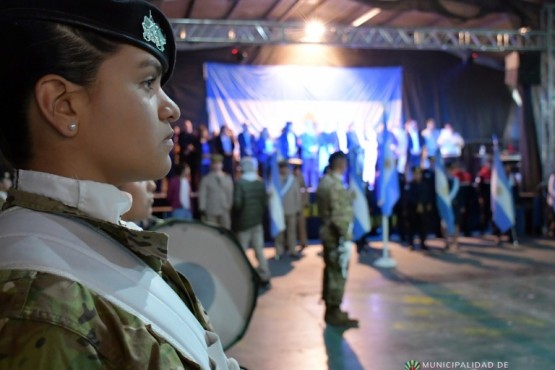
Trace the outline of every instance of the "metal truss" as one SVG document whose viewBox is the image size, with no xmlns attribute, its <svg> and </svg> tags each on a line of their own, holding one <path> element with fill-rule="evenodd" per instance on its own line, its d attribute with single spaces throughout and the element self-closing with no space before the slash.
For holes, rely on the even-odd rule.
<svg viewBox="0 0 555 370">
<path fill-rule="evenodd" d="M 172 25 L 179 49 L 196 48 L 194 44 L 243 45 L 311 44 L 319 44 L 362 49 L 405 49 L 428 50 L 462 50 L 498 52 L 503 51 L 542 51 L 546 49 L 547 40 L 546 31 L 471 29 L 403 28 L 378 28 L 342 26 L 327 26 L 321 37 L 310 39 L 305 33 L 305 23 L 283 23 L 266 21 L 244 20 L 246 21 L 231 20 L 173 19 Z"/>
<path fill-rule="evenodd" d="M 555 63 L 555 5 L 551 4 L 547 4 L 542 15 L 542 27 L 546 33 L 546 47 L 542 55 L 542 81 L 540 99 L 540 121 L 538 126 L 538 139 L 544 180 L 547 179 L 555 167 Z"/>
</svg>

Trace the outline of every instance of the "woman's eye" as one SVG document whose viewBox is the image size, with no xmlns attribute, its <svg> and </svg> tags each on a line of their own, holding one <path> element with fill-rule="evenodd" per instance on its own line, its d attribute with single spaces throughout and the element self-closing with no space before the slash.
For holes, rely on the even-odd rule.
<svg viewBox="0 0 555 370">
<path fill-rule="evenodd" d="M 142 83 L 145 87 L 148 90 L 152 90 L 155 82 L 155 79 L 148 79 Z"/>
</svg>

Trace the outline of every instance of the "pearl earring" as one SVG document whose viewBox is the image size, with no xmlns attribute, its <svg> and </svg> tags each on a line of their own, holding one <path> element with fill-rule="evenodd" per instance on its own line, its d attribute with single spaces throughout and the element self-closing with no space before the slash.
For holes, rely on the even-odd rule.
<svg viewBox="0 0 555 370">
<path fill-rule="evenodd" d="M 77 125 L 78 127 L 77 123 L 72 123 L 68 125 L 69 132 L 70 131 L 72 131 L 73 132 L 77 130 Z"/>
</svg>

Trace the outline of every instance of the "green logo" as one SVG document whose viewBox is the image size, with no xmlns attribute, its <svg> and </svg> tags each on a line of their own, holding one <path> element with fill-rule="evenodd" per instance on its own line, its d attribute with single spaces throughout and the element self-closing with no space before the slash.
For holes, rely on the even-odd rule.
<svg viewBox="0 0 555 370">
<path fill-rule="evenodd" d="M 405 363 L 404 370 L 421 370 L 421 366 L 419 362 L 414 360 L 410 360 L 412 361 L 408 361 Z"/>
</svg>

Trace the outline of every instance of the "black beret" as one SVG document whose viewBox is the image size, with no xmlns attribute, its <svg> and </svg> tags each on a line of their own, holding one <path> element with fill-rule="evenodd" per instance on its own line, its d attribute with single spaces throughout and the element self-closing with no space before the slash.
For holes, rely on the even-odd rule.
<svg viewBox="0 0 555 370">
<path fill-rule="evenodd" d="M 171 75 L 175 64 L 176 47 L 171 24 L 161 11 L 153 5 L 141 0 L 4 0 L 0 0 L 0 20 L 39 20 L 60 23 L 97 32 L 113 40 L 133 45 L 153 54 L 162 64 L 163 70 L 162 83 L 166 82 Z"/>
</svg>

